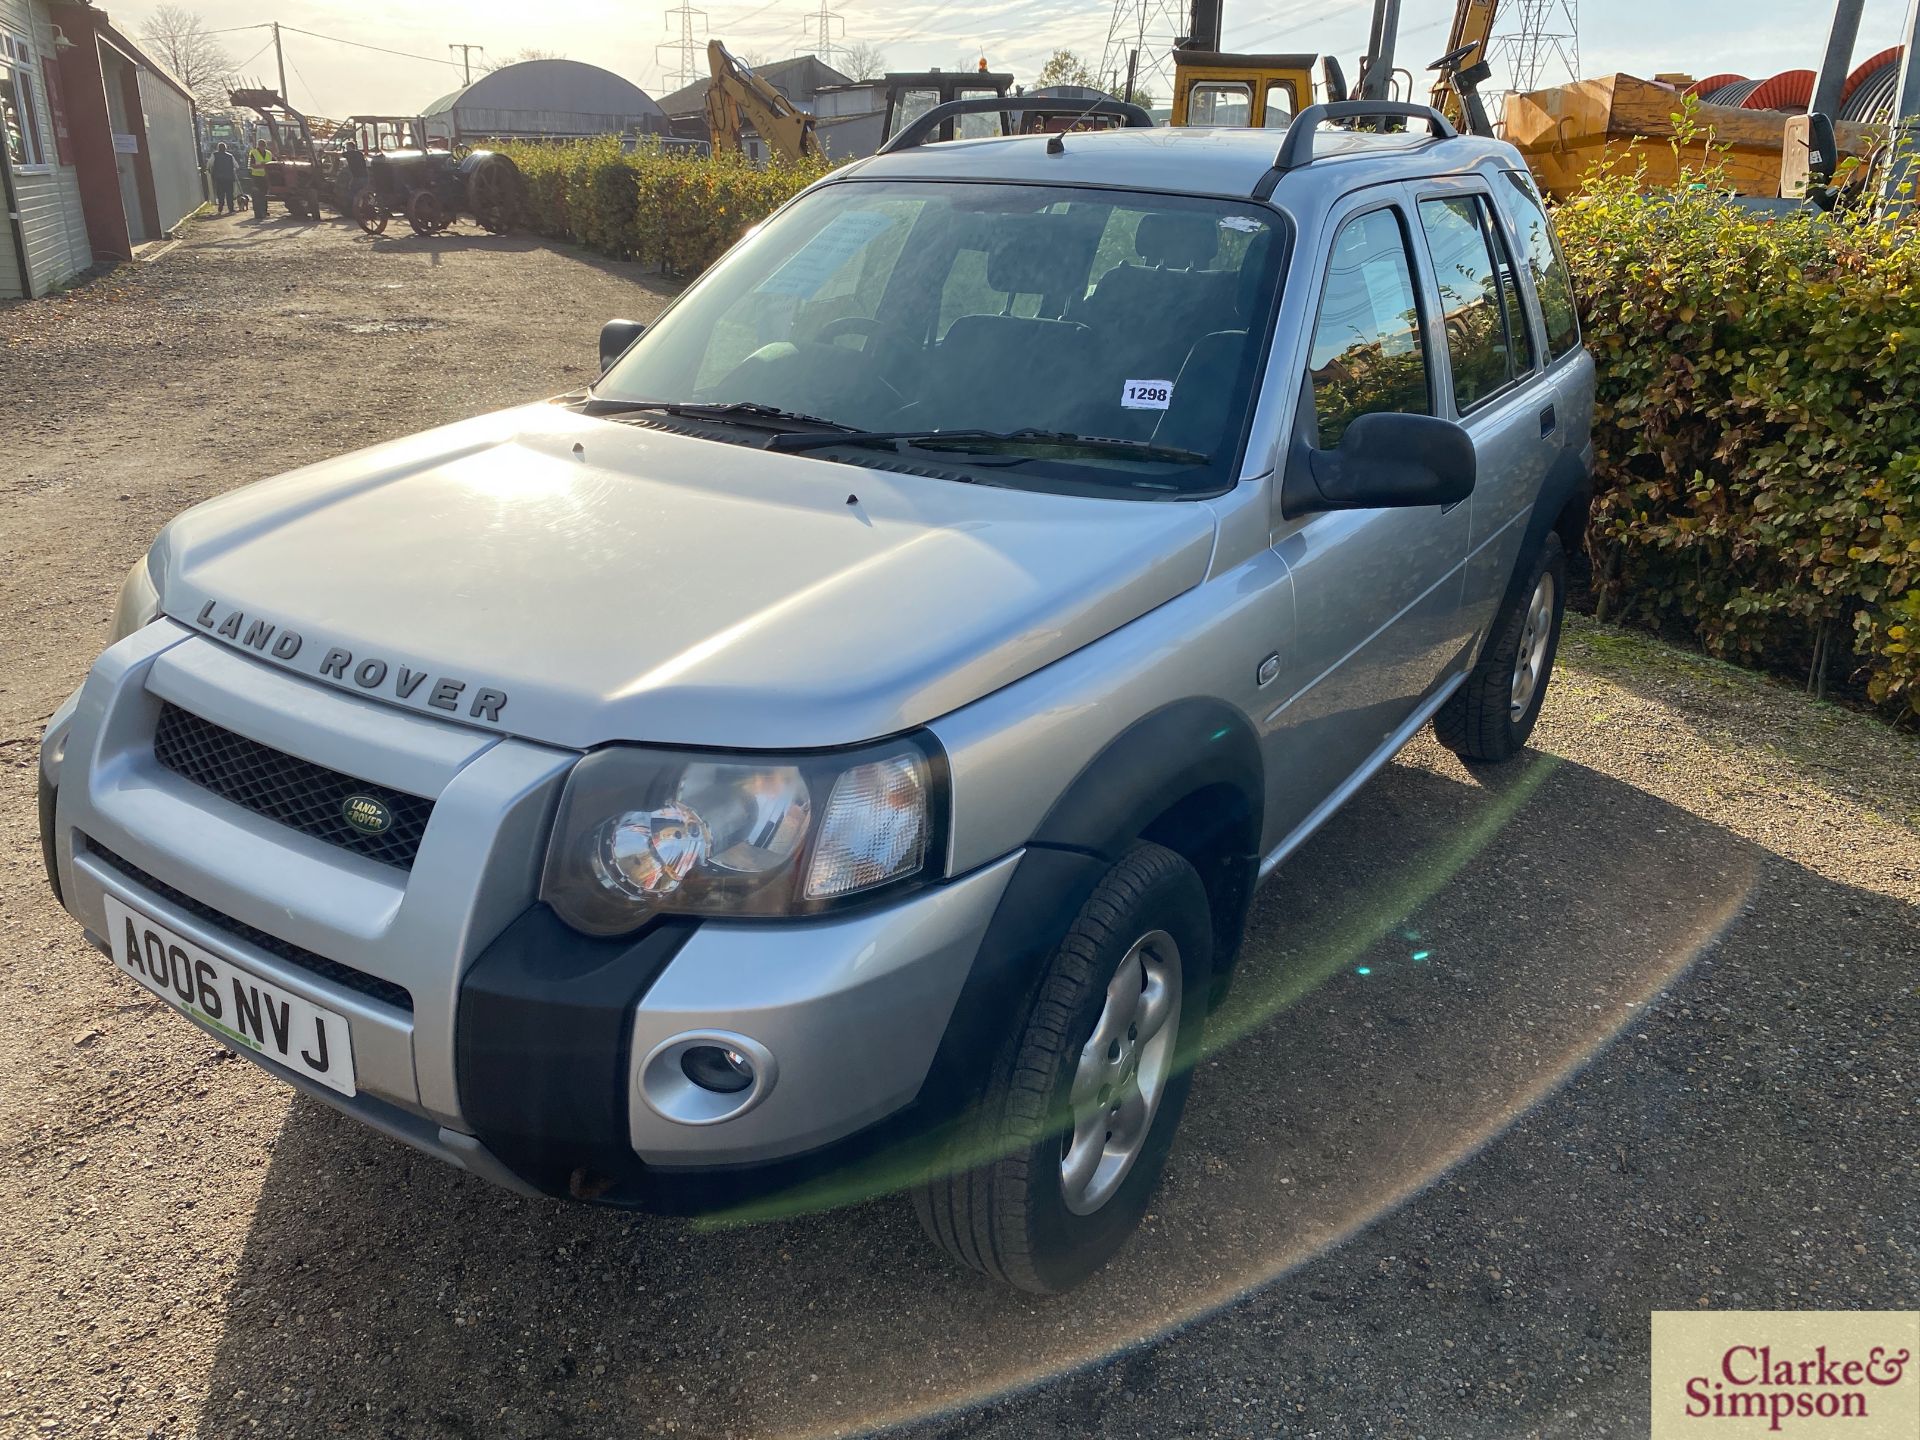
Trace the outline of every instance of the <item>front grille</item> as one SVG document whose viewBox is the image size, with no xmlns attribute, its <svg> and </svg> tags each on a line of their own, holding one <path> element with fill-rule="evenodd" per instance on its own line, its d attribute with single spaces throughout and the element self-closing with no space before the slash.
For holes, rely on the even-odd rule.
<svg viewBox="0 0 1920 1440">
<path fill-rule="evenodd" d="M 411 1013 L 414 1007 L 412 996 L 406 988 L 302 948 L 235 919 L 157 879 L 98 842 L 89 839 L 88 850 L 128 879 L 179 909 L 283 961 L 324 980 Z"/>
<path fill-rule="evenodd" d="M 328 843 L 400 869 L 410 869 L 435 804 L 431 800 L 382 787 L 290 755 L 230 731 L 170 703 L 163 704 L 153 747 L 160 764 L 235 804 Z M 347 822 L 344 803 L 351 797 L 370 797 L 385 807 L 390 818 L 385 830 L 373 835 Z"/>
</svg>

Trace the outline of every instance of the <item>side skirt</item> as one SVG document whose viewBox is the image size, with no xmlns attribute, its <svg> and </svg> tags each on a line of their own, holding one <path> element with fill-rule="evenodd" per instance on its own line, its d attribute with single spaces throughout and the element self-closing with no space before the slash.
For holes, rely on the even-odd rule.
<svg viewBox="0 0 1920 1440">
<path fill-rule="evenodd" d="M 1310 813 L 1306 819 L 1263 859 L 1257 876 L 1262 882 L 1401 750 L 1463 683 L 1471 672 L 1464 669 L 1450 678 L 1416 708 L 1403 725 L 1389 736 L 1367 761 Z"/>
</svg>

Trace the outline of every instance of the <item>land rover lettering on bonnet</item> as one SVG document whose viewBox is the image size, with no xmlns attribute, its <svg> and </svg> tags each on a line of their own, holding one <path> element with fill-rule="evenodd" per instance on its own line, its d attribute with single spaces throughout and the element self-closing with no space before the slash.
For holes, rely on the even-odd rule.
<svg viewBox="0 0 1920 1440">
<path fill-rule="evenodd" d="M 385 690 L 402 702 L 413 702 L 417 694 L 428 706 L 452 713 L 462 711 L 468 680 L 429 675 L 428 671 L 374 656 L 358 658 L 348 649 L 330 645 L 319 659 L 315 675 L 369 691 Z M 222 614 L 218 602 L 206 601 L 195 615 L 194 623 L 218 637 L 249 648 L 283 663 L 295 663 L 306 645 L 303 634 L 232 607 Z M 464 705 L 465 717 L 497 724 L 509 697 L 503 690 L 478 686 Z"/>
<path fill-rule="evenodd" d="M 109 645 L 49 724 L 38 762 L 44 852 L 55 893 L 118 970 L 238 1054 L 393 1138 L 518 1192 L 690 1213 L 806 1190 L 851 1198 L 904 1187 L 929 1235 L 957 1261 L 1032 1292 L 1065 1290 L 1111 1259 L 1137 1227 L 1168 1160 L 1209 1009 L 1227 991 L 1255 887 L 1423 726 L 1464 757 L 1497 762 L 1525 747 L 1545 697 L 1590 492 L 1593 377 L 1547 217 L 1517 152 L 1418 106 L 1368 101 L 1305 108 L 1287 131 L 1151 128 L 1138 108 L 1107 102 L 1122 128 L 919 144 L 940 114 L 802 190 L 644 326 L 610 321 L 605 369 L 587 389 L 366 450 L 219 496 L 172 519 L 122 586 Z"/>
</svg>

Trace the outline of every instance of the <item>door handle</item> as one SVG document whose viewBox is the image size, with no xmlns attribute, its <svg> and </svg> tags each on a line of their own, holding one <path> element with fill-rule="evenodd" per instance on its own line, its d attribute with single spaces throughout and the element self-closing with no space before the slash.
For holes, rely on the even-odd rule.
<svg viewBox="0 0 1920 1440">
<path fill-rule="evenodd" d="M 1539 413 L 1540 434 L 1543 438 L 1551 435 L 1557 427 L 1557 418 L 1556 409 L 1553 405 L 1549 405 Z"/>
</svg>

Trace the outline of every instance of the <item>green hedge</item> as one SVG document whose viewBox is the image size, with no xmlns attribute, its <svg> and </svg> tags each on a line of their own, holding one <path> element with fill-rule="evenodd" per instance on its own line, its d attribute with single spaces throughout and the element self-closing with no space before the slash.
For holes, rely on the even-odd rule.
<svg viewBox="0 0 1920 1440">
<path fill-rule="evenodd" d="M 1920 709 L 1920 393 L 1920 233 L 1860 214 L 1762 219 L 1720 198 L 1710 176 L 1685 190 L 1643 193 L 1629 174 L 1600 175 L 1555 217 L 1580 291 L 1587 342 L 1599 366 L 1596 503 L 1589 535 L 1600 612 L 1692 636 L 1716 655 L 1806 678 L 1811 687 L 1845 686 L 1911 722 Z"/>
<path fill-rule="evenodd" d="M 746 230 L 829 167 L 823 162 L 753 166 L 740 157 L 669 154 L 649 147 L 624 155 L 616 137 L 560 145 L 509 143 L 496 147 L 512 158 L 526 179 L 526 226 L 540 234 L 577 243 L 615 257 L 637 259 L 676 274 L 693 275 L 713 261 Z"/>
</svg>

